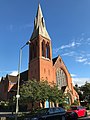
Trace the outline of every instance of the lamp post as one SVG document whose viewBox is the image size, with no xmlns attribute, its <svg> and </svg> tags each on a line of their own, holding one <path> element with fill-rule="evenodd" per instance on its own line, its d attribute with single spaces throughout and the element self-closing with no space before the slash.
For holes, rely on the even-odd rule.
<svg viewBox="0 0 90 120">
<path fill-rule="evenodd" d="M 17 120 L 17 117 L 19 109 L 19 97 L 20 97 L 19 93 L 20 81 L 20 70 L 22 57 L 22 49 L 27 45 L 31 43 L 29 39 L 29 41 L 27 43 L 20 48 L 19 59 L 18 70 L 17 83 L 17 88 L 16 101 L 16 115 L 15 120 Z"/>
</svg>

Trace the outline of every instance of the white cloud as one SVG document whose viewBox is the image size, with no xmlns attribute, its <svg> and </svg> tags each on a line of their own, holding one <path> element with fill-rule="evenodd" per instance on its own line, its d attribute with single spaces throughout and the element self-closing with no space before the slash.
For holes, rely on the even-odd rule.
<svg viewBox="0 0 90 120">
<path fill-rule="evenodd" d="M 1 82 L 1 78 L 0 76 L 0 80 Z"/>
<path fill-rule="evenodd" d="M 60 47 L 58 47 L 54 49 L 53 50 L 54 54 L 57 54 L 58 52 L 61 56 L 65 56 L 68 57 L 66 56 L 73 57 L 73 60 L 76 62 L 86 65 L 90 65 L 90 51 L 88 51 L 88 48 L 90 44 L 90 37 L 87 37 L 85 33 L 82 33 L 81 36 L 78 37 L 71 40 L 72 41 L 67 44 L 64 44 Z"/>
<path fill-rule="evenodd" d="M 90 38 L 87 38 L 87 41 L 90 42 Z"/>
<path fill-rule="evenodd" d="M 86 61 L 84 64 L 90 65 L 90 61 Z"/>
<path fill-rule="evenodd" d="M 86 62 L 87 60 L 87 58 L 80 57 L 76 57 L 76 61 L 79 62 Z"/>
<path fill-rule="evenodd" d="M 77 39 L 79 40 L 77 41 L 82 42 L 84 39 L 84 37 L 81 37 Z"/>
<path fill-rule="evenodd" d="M 75 47 L 75 45 L 79 45 L 81 43 L 75 43 L 75 41 L 72 42 L 72 43 L 65 45 L 60 46 L 62 47 L 54 48 L 53 50 L 55 55 L 58 51 L 59 53 L 59 50 L 63 50 L 63 49 Z"/>
<path fill-rule="evenodd" d="M 74 47 L 76 44 L 74 41 L 71 43 L 66 45 L 62 45 L 61 48 L 62 49 Z"/>
<path fill-rule="evenodd" d="M 60 49 L 60 46 L 59 48 L 54 48 L 53 51 L 55 55 Z"/>
<path fill-rule="evenodd" d="M 63 53 L 62 56 L 72 56 L 76 53 L 73 51 L 65 53 Z"/>
<path fill-rule="evenodd" d="M 72 78 L 72 81 L 75 86 L 76 83 L 79 87 L 80 86 L 84 85 L 86 81 L 90 83 L 90 78 Z"/>
<path fill-rule="evenodd" d="M 70 74 L 72 78 L 73 77 L 76 77 L 78 75 L 74 74 Z"/>
<path fill-rule="evenodd" d="M 58 51 L 61 50 L 68 49 L 68 50 L 75 47 L 79 47 L 81 45 L 80 41 L 76 42 L 74 41 L 76 40 L 72 41 L 71 43 L 64 45 L 60 46 L 62 47 L 55 48 L 53 49 L 54 53 L 60 52 Z"/>
<path fill-rule="evenodd" d="M 19 71 L 13 71 L 8 75 L 17 76 L 18 72 Z"/>
</svg>

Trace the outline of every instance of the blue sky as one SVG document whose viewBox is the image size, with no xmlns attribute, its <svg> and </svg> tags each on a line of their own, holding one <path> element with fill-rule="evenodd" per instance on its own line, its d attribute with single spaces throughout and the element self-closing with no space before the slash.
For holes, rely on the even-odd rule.
<svg viewBox="0 0 90 120">
<path fill-rule="evenodd" d="M 90 0 L 6 0 L 0 0 L 0 77 L 4 76 L 7 74 L 15 74 L 18 68 L 19 51 L 22 46 L 30 39 L 33 29 L 33 25 L 34 19 L 36 15 L 38 4 L 39 1 L 40 1 L 41 6 L 43 13 L 47 29 L 52 41 L 53 54 L 53 58 L 59 55 L 61 56 L 68 70 L 72 76 L 73 78 L 74 84 L 77 83 L 81 85 L 82 84 L 86 81 L 90 81 Z M 21 71 L 27 70 L 28 66 L 28 46 L 26 46 L 23 50 Z"/>
</svg>

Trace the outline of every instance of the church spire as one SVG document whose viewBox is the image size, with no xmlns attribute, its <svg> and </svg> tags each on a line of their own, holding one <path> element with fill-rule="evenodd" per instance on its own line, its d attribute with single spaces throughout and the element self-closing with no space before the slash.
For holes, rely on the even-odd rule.
<svg viewBox="0 0 90 120">
<path fill-rule="evenodd" d="M 31 40 L 39 35 L 41 35 L 46 38 L 50 40 L 50 38 L 46 29 L 45 22 L 42 12 L 40 4 L 39 3 L 36 16 L 34 20 L 34 28 L 31 38 Z"/>
</svg>

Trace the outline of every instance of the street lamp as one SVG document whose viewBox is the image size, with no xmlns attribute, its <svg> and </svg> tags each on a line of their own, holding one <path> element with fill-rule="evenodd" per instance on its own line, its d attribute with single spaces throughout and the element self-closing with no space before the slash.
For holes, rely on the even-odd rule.
<svg viewBox="0 0 90 120">
<path fill-rule="evenodd" d="M 19 109 L 19 96 L 20 98 L 19 92 L 19 88 L 20 84 L 19 86 L 20 82 L 20 70 L 22 57 L 22 49 L 27 45 L 31 43 L 29 39 L 29 41 L 27 43 L 20 48 L 19 59 L 18 70 L 17 83 L 17 88 L 16 101 L 16 119 L 14 120 L 17 120 L 17 116 Z"/>
</svg>

